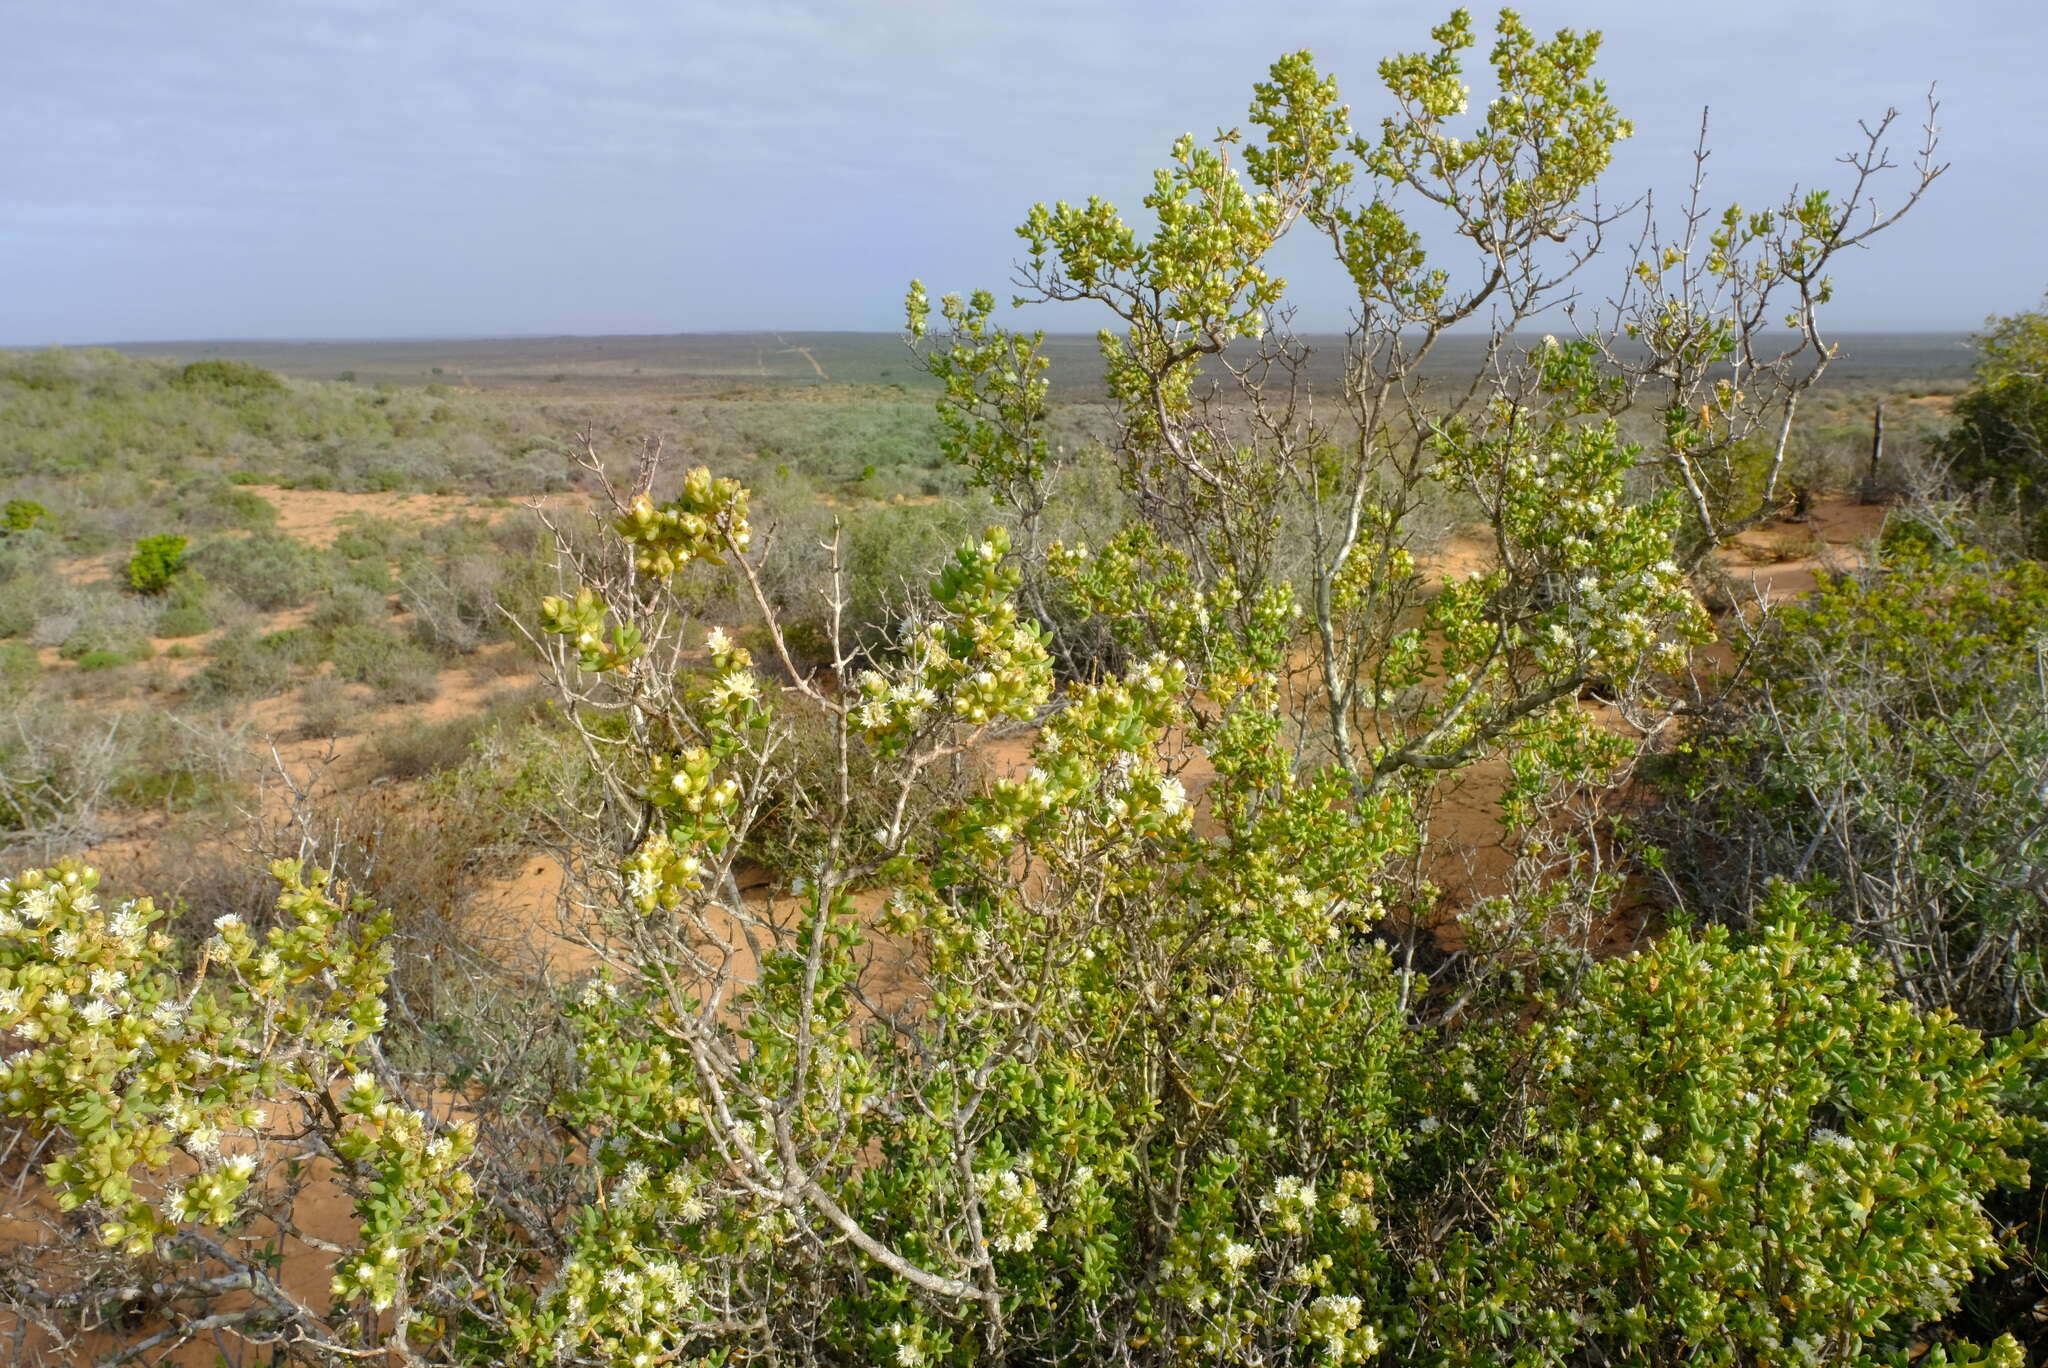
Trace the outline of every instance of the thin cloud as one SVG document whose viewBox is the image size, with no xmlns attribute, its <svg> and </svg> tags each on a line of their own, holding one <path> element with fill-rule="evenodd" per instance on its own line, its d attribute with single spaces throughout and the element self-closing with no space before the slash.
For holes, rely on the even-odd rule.
<svg viewBox="0 0 2048 1368">
<path fill-rule="evenodd" d="M 1377 119 L 1377 59 L 1424 44 L 1436 11 L 1405 4 L 1320 0 L 1258 15 L 1219 2 L 1002 5 L 956 0 L 835 0 L 831 3 L 491 3 L 448 0 L 163 0 L 120 7 L 9 4 L 0 98 L 12 137 L 0 217 L 0 339 L 15 343 L 141 336 L 384 334 L 891 326 L 904 278 L 915 272 L 945 286 L 1003 285 L 1018 247 L 1010 229 L 1033 200 L 1103 194 L 1134 205 L 1174 135 L 1237 124 L 1263 65 L 1281 52 L 1307 46 L 1338 76 L 1363 125 Z M 2048 20 L 2033 3 L 1934 7 L 1898 0 L 1788 12 L 1778 0 L 1735 0 L 1709 8 L 1541 1 L 1523 6 L 1532 25 L 1604 28 L 1607 81 L 1638 129 L 1611 177 L 1617 191 L 1682 180 L 1701 106 L 1714 107 L 1713 196 L 1756 204 L 1831 175 L 1860 118 L 1914 103 L 1931 80 L 1944 82 L 1946 154 L 1956 165 L 1935 196 L 1843 280 L 1842 326 L 1954 327 L 2033 298 L 2041 282 L 2032 229 L 2048 208 L 2038 176 L 2048 101 L 2032 69 Z M 1304 325 L 1342 322 L 1341 280 L 1307 265 L 1295 272 Z"/>
</svg>

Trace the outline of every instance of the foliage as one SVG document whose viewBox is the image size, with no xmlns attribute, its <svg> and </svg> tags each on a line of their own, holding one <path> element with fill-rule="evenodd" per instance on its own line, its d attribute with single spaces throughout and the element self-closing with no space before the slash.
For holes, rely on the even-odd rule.
<svg viewBox="0 0 2048 1368">
<path fill-rule="evenodd" d="M 126 565 L 126 576 L 131 587 L 143 594 L 159 594 L 165 591 L 183 566 L 188 539 L 176 534 L 160 534 L 139 539 Z"/>
<path fill-rule="evenodd" d="M 260 611 L 276 611 L 299 606 L 323 583 L 325 572 L 318 553 L 292 537 L 272 531 L 258 531 L 244 535 L 228 535 L 209 540 L 193 553 L 189 564 L 211 584 L 230 593 Z"/>
<path fill-rule="evenodd" d="M 12 534 L 31 530 L 48 517 L 48 509 L 31 499 L 9 499 L 0 511 L 0 528 Z"/>
<path fill-rule="evenodd" d="M 1865 573 L 1823 577 L 1812 600 L 1775 612 L 1752 658 L 1750 680 L 1691 742 L 1673 777 L 1678 784 L 1671 836 L 1687 895 L 1705 911 L 1741 917 L 1772 875 L 1822 880 L 1821 902 L 1897 969 L 1914 1000 L 1953 1010 L 1982 1029 L 2006 1031 L 2041 1018 L 2048 1007 L 2048 928 L 2032 874 L 2048 859 L 2048 815 L 2040 780 L 2048 759 L 2048 702 L 2039 676 L 2043 635 L 2048 629 L 2048 574 L 2038 562 L 2003 563 L 1980 549 L 1946 547 L 1913 522 L 1888 530 L 1883 562 Z"/>
<path fill-rule="evenodd" d="M 194 1239 L 194 1231 L 228 1232 L 276 1200 L 269 1185 L 319 1153 L 355 1200 L 357 1239 L 334 1259 L 335 1326 L 325 1325 L 277 1291 L 274 1274 L 233 1238 L 199 1240 L 195 1258 L 151 1295 L 198 1305 L 234 1287 L 255 1291 L 255 1303 L 228 1321 L 251 1329 L 288 1328 L 326 1347 L 346 1346 L 359 1335 L 344 1313 L 354 1303 L 389 1309 L 423 1270 L 448 1257 L 466 1223 L 472 1185 L 461 1165 L 469 1137 L 460 1127 L 439 1133 L 428 1118 L 392 1101 L 367 1065 L 366 1045 L 384 1024 L 385 917 L 351 928 L 368 908 L 329 895 L 322 872 L 278 863 L 280 923 L 260 934 L 234 916 L 220 918 L 195 973 L 184 972 L 149 900 L 101 906 L 96 874 L 73 863 L 23 873 L 0 892 L 0 1026 L 25 1043 L 5 1064 L 5 1112 L 59 1141 L 42 1172 L 61 1210 L 89 1207 L 98 1243 L 135 1257 Z"/>
<path fill-rule="evenodd" d="M 1535 1105 L 1526 1147 L 1503 1163 L 1493 1196 L 1499 1222 L 1483 1234 L 1461 1237 L 1417 1275 L 1439 1362 L 1494 1362 L 1506 1325 L 1519 1363 L 1569 1363 L 1586 1356 L 1637 1363 L 1868 1363 L 1906 1327 L 1950 1313 L 1973 1270 L 1998 1257 L 1998 1231 L 1979 1204 L 1992 1187 L 2024 1181 L 2027 1166 L 2014 1153 L 2038 1128 L 1999 1109 L 2041 1041 L 2027 1034 L 1993 1047 L 1943 1014 L 1923 1014 L 1890 994 L 1886 973 L 1849 947 L 1784 884 L 1757 909 L 1761 935 L 1738 946 L 1723 928 L 1666 937 L 1649 953 L 1596 968 L 1581 999 L 1549 1028 L 1526 1085 Z M 1997 1356 L 2017 1365 L 2020 1350 L 2007 1338 Z"/>
<path fill-rule="evenodd" d="M 174 383 L 183 388 L 196 389 L 210 386 L 222 389 L 255 392 L 282 392 L 285 387 L 283 380 L 273 373 L 245 362 L 226 359 L 210 359 L 187 364 L 178 371 Z"/>
<path fill-rule="evenodd" d="M 2048 302 L 2040 309 L 1992 318 L 1976 340 L 1978 361 L 1975 384 L 1954 402 L 1952 426 L 1939 442 L 1939 450 L 1948 460 L 1952 477 L 1966 487 L 1984 486 L 1997 493 L 2016 498 L 2031 518 L 2036 551 L 2048 547 L 2048 525 L 2039 521 L 2048 505 Z"/>
<path fill-rule="evenodd" d="M 1675 932 L 1634 960 L 1595 962 L 1631 847 L 1599 807 L 1682 705 L 1672 675 L 1710 628 L 1689 581 L 1716 543 L 1768 514 L 1792 414 L 1822 360 L 1827 262 L 1885 224 L 1868 206 L 1887 120 L 1850 159 L 1850 191 L 1687 223 L 1628 265 L 1617 311 L 1565 342 L 1510 334 L 1575 293 L 1607 223 L 1592 191 L 1628 128 L 1592 71 L 1597 38 L 1497 21 L 1488 97 L 1466 126 L 1472 23 L 1462 12 L 1381 70 L 1391 115 L 1364 133 L 1306 53 L 1284 57 L 1254 91 L 1250 135 L 1177 141 L 1135 228 L 1102 200 L 1029 212 L 1026 298 L 1106 307 L 1104 444 L 1121 486 L 1100 539 L 1065 538 L 1054 520 L 1089 476 L 1057 431 L 1045 337 L 1004 331 L 987 293 L 907 301 L 941 452 L 998 508 L 939 553 L 944 513 L 893 562 L 859 521 L 813 518 L 823 564 L 777 562 L 771 500 L 703 463 L 668 483 L 651 440 L 625 479 L 586 441 L 579 466 L 598 518 L 544 509 L 551 543 L 496 589 L 527 592 L 555 710 L 502 727 L 397 734 L 386 760 L 421 777 L 434 821 L 368 821 L 339 843 L 447 928 L 451 871 L 491 840 L 544 841 L 565 876 L 562 905 L 594 968 L 571 997 L 495 995 L 442 931 L 399 983 L 382 948 L 392 923 L 295 862 L 278 866 L 279 915 L 259 933 L 232 916 L 202 946 L 151 935 L 145 906 L 100 910 L 75 866 L 23 877 L 0 970 L 37 986 L 21 1107 L 58 1156 L 51 1180 L 114 1244 L 72 1255 L 77 1302 L 16 1301 L 47 1326 L 112 1289 L 147 1287 L 170 1336 L 221 1328 L 300 1361 L 1249 1364 L 1899 1361 L 2002 1249 L 1981 1204 L 2026 1177 L 2013 1103 L 2032 1037 L 1998 1043 L 1908 1000 L 1782 888 L 1760 908 L 1760 934 Z M 234 536 L 194 554 L 211 583 L 250 600 L 304 557 L 307 584 L 399 561 L 398 593 L 434 644 L 464 650 L 490 591 L 456 572 L 469 552 L 416 562 L 395 529 L 357 526 L 330 559 Z M 281 687 L 317 662 L 392 694 L 435 662 L 362 598 L 301 629 L 224 632 L 194 692 Z M 1332 248 L 1357 294 L 1340 382 L 1313 394 L 1272 255 L 1295 228 Z M 1454 785 L 1492 781 L 1512 877 L 1464 909 L 1458 953 L 1442 953 L 1437 814 Z M 248 1244 L 286 1223 L 320 1163 L 356 1204 L 326 1305 L 292 1294 Z M 1421 383 L 1421 361 L 1444 333 L 1483 313 L 1495 319 L 1479 381 L 1444 395 Z M 1422 560 L 1453 508 L 1477 523 L 1468 567 L 1445 577 Z M 38 403 L 76 402 L 84 383 L 60 356 L 9 380 Z M 888 612 L 854 583 L 917 561 L 929 580 Z M 307 478 L 384 479 L 359 456 L 323 444 Z M 1794 314 L 1798 339 L 1772 352 L 1760 331 L 1775 309 Z M 1581 699 L 1594 690 L 1640 731 L 1599 725 Z M 1469 260 L 1425 252 L 1434 213 Z M 256 1293 L 244 1310 L 204 1314 L 222 1288 Z M 160 1192 L 178 1145 L 196 1175 Z"/>
</svg>

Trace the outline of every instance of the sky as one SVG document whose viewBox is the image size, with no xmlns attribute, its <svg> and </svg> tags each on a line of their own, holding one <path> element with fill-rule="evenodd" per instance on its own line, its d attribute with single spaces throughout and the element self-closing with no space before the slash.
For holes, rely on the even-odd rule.
<svg viewBox="0 0 2048 1368">
<path fill-rule="evenodd" d="M 912 275 L 935 289 L 1006 288 L 1021 245 L 1011 231 L 1033 202 L 1099 194 L 1133 208 L 1176 135 L 1239 125 L 1253 84 L 1278 54 L 1308 47 L 1368 127 L 1385 111 L 1378 59 L 1423 47 L 1449 5 L 1342 0 L 1226 4 L 1208 0 L 803 0 L 0 0 L 0 345 L 215 338 L 339 338 L 894 329 Z M 1841 330 L 1951 330 L 2036 302 L 2048 280 L 2048 82 L 2040 78 L 2048 4 L 2033 0 L 1531 0 L 1520 8 L 1533 27 L 1603 30 L 1602 75 L 1636 132 L 1603 182 L 1612 197 L 1683 187 L 1703 106 L 1711 111 L 1710 199 L 1756 205 L 1839 177 L 1859 121 L 1900 108 L 1899 152 L 1911 152 L 1930 83 L 1938 85 L 1945 175 L 1914 213 L 1843 267 L 1831 322 Z M 1284 259 L 1303 330 L 1343 326 L 1342 278 L 1320 262 Z M 1062 331 L 1096 326 L 1072 311 L 1032 311 L 1023 321 Z"/>
</svg>

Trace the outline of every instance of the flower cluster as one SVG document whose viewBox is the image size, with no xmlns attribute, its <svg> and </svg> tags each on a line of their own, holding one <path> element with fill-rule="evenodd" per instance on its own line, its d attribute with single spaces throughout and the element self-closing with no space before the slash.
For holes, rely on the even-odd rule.
<svg viewBox="0 0 2048 1368">
<path fill-rule="evenodd" d="M 639 494 L 613 526 L 633 549 L 635 565 L 639 571 L 665 581 L 690 563 L 699 560 L 714 565 L 723 565 L 725 551 L 744 552 L 752 540 L 747 514 L 747 491 L 734 479 L 713 477 L 704 466 L 688 471 L 677 499 L 657 505 L 648 494 Z"/>
<path fill-rule="evenodd" d="M 222 1139 L 230 1129 L 259 1123 L 258 1103 L 281 1086 L 302 1085 L 317 1073 L 321 1059 L 382 1025 L 381 989 L 388 962 L 376 945 L 388 924 L 374 922 L 361 941 L 341 933 L 339 909 L 289 865 L 279 865 L 282 909 L 296 918 L 258 942 L 237 919 L 224 918 L 207 955 L 219 970 L 208 985 L 187 988 L 175 971 L 170 938 L 148 929 L 162 914 L 147 900 L 102 909 L 96 895 L 98 872 L 77 864 L 63 864 L 0 883 L 0 1028 L 30 1044 L 7 1059 L 0 1094 L 6 1112 L 66 1136 L 44 1174 L 67 1210 L 90 1202 L 103 1212 L 100 1240 L 142 1254 L 181 1221 L 228 1222 L 254 1171 L 247 1154 L 222 1161 Z M 154 1204 L 137 1185 L 137 1172 L 169 1165 L 174 1146 L 199 1162 L 202 1172 Z"/>
<path fill-rule="evenodd" d="M 588 586 L 582 586 L 572 601 L 551 595 L 541 599 L 539 621 L 544 632 L 568 638 L 577 650 L 580 668 L 592 672 L 623 670 L 642 653 L 643 645 L 639 629 L 629 624 L 608 625 L 609 607 L 601 597 Z"/>
<path fill-rule="evenodd" d="M 1020 574 L 1008 561 L 1011 540 L 1003 528 L 991 528 L 980 542 L 960 548 L 931 586 L 939 617 L 918 630 L 895 664 L 859 676 L 853 720 L 884 754 L 897 753 L 934 715 L 979 728 L 1001 719 L 1029 720 L 1050 696 L 1053 672 L 1039 627 L 1020 618 L 1012 600 Z"/>
</svg>

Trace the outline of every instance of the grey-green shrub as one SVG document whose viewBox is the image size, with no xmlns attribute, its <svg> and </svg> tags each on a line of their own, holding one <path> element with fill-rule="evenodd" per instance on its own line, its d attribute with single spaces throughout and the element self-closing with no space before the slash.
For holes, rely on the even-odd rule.
<svg viewBox="0 0 2048 1368">
<path fill-rule="evenodd" d="M 190 555 L 190 564 L 213 585 L 231 593 L 258 610 L 272 612 L 299 606 L 326 582 L 322 555 L 291 537 L 277 532 L 261 531 L 244 535 L 227 535 L 210 540 Z"/>
</svg>

